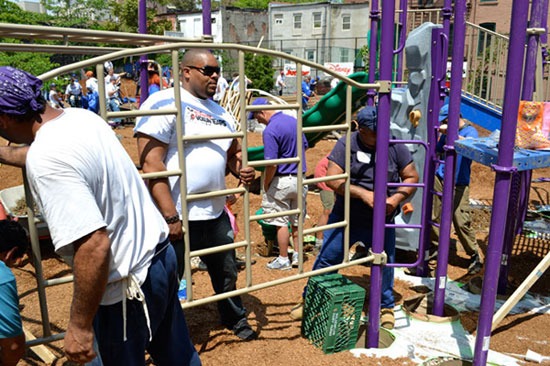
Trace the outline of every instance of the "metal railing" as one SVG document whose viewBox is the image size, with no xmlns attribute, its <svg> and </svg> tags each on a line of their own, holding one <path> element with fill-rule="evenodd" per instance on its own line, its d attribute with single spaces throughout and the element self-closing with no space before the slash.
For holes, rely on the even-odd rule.
<svg viewBox="0 0 550 366">
<path fill-rule="evenodd" d="M 238 193 L 243 195 L 243 216 L 246 224 L 244 230 L 245 240 L 205 250 L 191 251 L 189 245 L 189 236 L 188 223 L 185 213 L 183 222 L 185 239 L 185 269 L 184 278 L 192 284 L 190 258 L 230 249 L 243 248 L 246 254 L 246 285 L 238 290 L 195 300 L 191 286 L 187 288 L 188 301 L 181 306 L 186 308 L 200 305 L 317 275 L 374 260 L 373 256 L 349 262 L 349 235 L 345 235 L 345 261 L 339 265 L 314 271 L 305 272 L 303 266 L 303 236 L 331 228 L 348 226 L 349 216 L 345 221 L 304 230 L 303 220 L 299 220 L 298 236 L 299 264 L 298 274 L 263 283 L 254 283 L 251 262 L 251 249 L 250 226 L 252 222 L 268 218 L 297 214 L 302 218 L 305 201 L 300 198 L 298 210 L 274 214 L 250 215 L 249 194 L 247 187 L 234 188 L 202 194 L 187 195 L 186 182 L 183 166 L 184 158 L 184 142 L 210 139 L 233 138 L 242 139 L 243 151 L 243 166 L 259 167 L 283 163 L 302 163 L 300 159 L 294 158 L 248 162 L 247 145 L 247 133 L 241 131 L 220 135 L 186 136 L 183 124 L 176 124 L 177 133 L 182 137 L 178 142 L 180 169 L 158 173 L 142 174 L 143 179 L 156 177 L 181 176 L 182 212 L 186 212 L 187 201 Z M 234 44 L 218 44 L 194 42 L 183 42 L 130 49 L 124 49 L 58 68 L 39 76 L 45 81 L 73 70 L 94 66 L 99 80 L 100 114 L 104 120 L 115 117 L 135 117 L 139 116 L 169 114 L 179 119 L 182 114 L 180 92 L 179 88 L 175 88 L 176 108 L 172 110 L 152 111 L 130 110 L 132 111 L 108 112 L 105 101 L 104 62 L 131 56 L 138 56 L 150 53 L 171 52 L 175 86 L 179 85 L 180 77 L 178 64 L 178 54 L 181 49 L 204 48 L 215 50 L 236 50 L 239 55 L 238 61 L 240 74 L 244 75 L 244 56 L 246 52 L 268 55 L 274 57 L 285 58 L 297 65 L 297 85 L 301 84 L 302 78 L 301 70 L 304 65 L 315 68 L 341 80 L 346 84 L 346 114 L 345 123 L 331 126 L 302 127 L 302 111 L 301 94 L 297 94 L 293 103 L 268 107 L 264 106 L 248 106 L 244 97 L 240 101 L 240 125 L 246 125 L 247 112 L 261 109 L 289 109 L 297 111 L 298 127 L 297 133 L 327 132 L 331 130 L 351 130 L 352 104 L 352 88 L 379 90 L 380 83 L 364 84 L 340 75 L 320 65 L 281 52 Z M 31 244 L 37 276 L 37 283 L 43 327 L 43 337 L 32 341 L 32 346 L 61 339 L 62 334 L 52 334 L 49 322 L 45 287 L 70 282 L 73 276 L 52 280 L 44 280 L 42 269 L 39 240 L 36 229 L 33 213 L 29 211 L 29 224 Z M 297 179 L 300 186 L 328 180 L 345 178 L 348 192 L 350 184 L 347 173 L 328 178 L 306 179 L 301 173 Z M 32 199 L 27 181 L 25 181 L 26 196 L 28 207 L 33 207 Z M 240 83 L 239 90 L 241 95 L 246 95 L 245 83 Z M 51 27 L 35 28 L 34 31 L 49 32 Z M 44 45 L 40 52 L 52 52 L 56 47 L 49 49 Z M 100 32 L 98 36 L 108 37 L 111 32 Z M 3 32 L 9 33 L 7 25 L 2 25 Z M 347 159 L 347 172 L 350 159 Z"/>
</svg>

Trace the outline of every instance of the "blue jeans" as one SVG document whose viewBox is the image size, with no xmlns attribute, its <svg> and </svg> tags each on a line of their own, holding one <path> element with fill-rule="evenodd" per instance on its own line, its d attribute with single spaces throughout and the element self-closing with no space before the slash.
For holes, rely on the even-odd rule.
<svg viewBox="0 0 550 366">
<path fill-rule="evenodd" d="M 111 98 L 109 99 L 108 100 L 108 106 L 111 111 L 116 112 L 120 111 L 119 103 L 118 102 L 116 98 Z M 114 123 L 119 124 L 122 122 L 122 118 L 114 118 L 113 121 Z"/>
<path fill-rule="evenodd" d="M 189 221 L 190 247 L 192 251 L 215 247 L 220 245 L 229 244 L 234 242 L 234 235 L 228 215 L 224 210 L 220 217 L 212 220 L 196 221 Z M 236 284 L 238 273 L 236 261 L 235 249 L 199 257 L 207 265 L 208 271 L 214 291 L 218 294 L 236 290 Z M 246 316 L 246 310 L 243 305 L 240 296 L 235 296 L 230 298 L 218 301 L 217 304 L 222 324 L 230 329 L 238 322 Z"/>
<path fill-rule="evenodd" d="M 127 312 L 126 319 L 127 342 L 123 340 L 123 323 L 122 302 L 106 306 L 100 306 L 94 319 L 94 331 L 96 335 L 103 364 L 106 366 L 115 365 L 144 366 L 146 349 L 152 357 L 156 365 L 179 365 L 200 366 L 201 362 L 190 338 L 184 314 L 177 296 L 178 284 L 176 258 L 173 248 L 167 241 L 162 250 L 158 250 L 149 268 L 147 277 L 141 288 L 144 293 L 149 314 L 152 338 L 149 342 L 149 332 L 142 303 L 136 300 L 127 300 L 126 305 Z"/>
<path fill-rule="evenodd" d="M 315 261 L 313 266 L 313 270 L 323 268 L 342 263 L 344 258 L 344 228 L 329 229 L 324 231 L 322 248 Z M 392 308 L 396 305 L 393 294 L 394 272 L 393 267 L 384 266 L 382 270 L 382 283 L 381 308 Z M 372 223 L 370 222 L 363 225 L 350 225 L 350 243 L 352 245 L 358 241 L 362 241 L 368 249 L 372 242 Z M 395 228 L 387 228 L 385 231 L 385 237 L 384 250 L 388 257 L 388 263 L 395 262 Z M 329 215 L 328 225 L 343 220 L 343 218 L 333 212 Z"/>
</svg>

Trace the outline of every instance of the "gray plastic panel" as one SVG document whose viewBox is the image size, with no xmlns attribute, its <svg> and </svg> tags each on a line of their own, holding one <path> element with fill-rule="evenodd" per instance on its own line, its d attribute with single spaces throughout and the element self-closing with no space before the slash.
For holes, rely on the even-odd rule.
<svg viewBox="0 0 550 366">
<path fill-rule="evenodd" d="M 409 73 L 407 87 L 392 89 L 391 133 L 399 140 L 418 140 L 427 141 L 427 112 L 432 72 L 431 58 L 432 32 L 434 28 L 442 28 L 442 26 L 427 22 L 410 32 L 405 44 L 406 66 Z M 396 224 L 420 224 L 421 218 L 422 199 L 423 189 L 418 189 L 413 197 L 409 200 L 413 206 L 413 212 L 406 215 L 402 213 L 396 217 Z M 396 229 L 396 244 L 398 248 L 406 250 L 414 250 L 418 248 L 420 231 L 416 229 Z M 425 162 L 426 151 L 423 146 L 416 144 L 407 144 L 411 152 L 418 172 L 422 180 Z M 409 119 L 409 114 L 414 111 L 419 111 L 421 117 L 417 128 L 413 127 Z"/>
</svg>

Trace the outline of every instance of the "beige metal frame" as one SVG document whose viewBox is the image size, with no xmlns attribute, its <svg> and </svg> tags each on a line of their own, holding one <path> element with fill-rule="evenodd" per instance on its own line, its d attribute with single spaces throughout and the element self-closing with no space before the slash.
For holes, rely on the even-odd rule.
<svg viewBox="0 0 550 366">
<path fill-rule="evenodd" d="M 190 251 L 188 224 L 187 219 L 184 215 L 183 225 L 185 238 L 185 269 L 184 278 L 192 284 L 190 258 L 230 249 L 244 248 L 246 255 L 246 286 L 234 291 L 201 299 L 194 299 L 192 285 L 187 288 L 188 300 L 181 306 L 188 308 L 294 281 L 358 264 L 373 261 L 373 256 L 349 262 L 349 210 L 347 210 L 344 221 L 310 229 L 303 229 L 303 208 L 305 203 L 300 195 L 298 202 L 299 209 L 275 214 L 250 215 L 249 194 L 247 187 L 232 188 L 210 193 L 186 195 L 186 177 L 183 173 L 185 142 L 214 139 L 242 138 L 243 151 L 242 162 L 244 166 L 259 167 L 283 163 L 297 163 L 301 172 L 303 163 L 300 158 L 254 161 L 248 161 L 246 130 L 233 133 L 198 136 L 185 136 L 184 125 L 177 123 L 176 128 L 177 134 L 183 137 L 178 140 L 179 162 L 179 169 L 157 173 L 142 174 L 142 178 L 165 177 L 179 175 L 182 195 L 182 212 L 187 212 L 187 202 L 194 200 L 231 194 L 243 194 L 244 200 L 245 240 L 204 250 Z M 302 113 L 301 94 L 297 93 L 294 103 L 272 106 L 249 106 L 244 97 L 239 100 L 241 126 L 246 124 L 247 112 L 263 109 L 292 110 L 297 111 L 298 126 L 297 136 L 309 132 L 327 132 L 339 130 L 350 131 L 352 116 L 352 87 L 379 90 L 381 85 L 388 85 L 390 81 L 364 84 L 340 75 L 320 65 L 280 52 L 234 44 L 220 44 L 193 42 L 180 42 L 139 48 L 124 49 L 101 55 L 91 59 L 58 68 L 39 76 L 44 81 L 77 69 L 95 66 L 98 77 L 101 117 L 106 120 L 115 117 L 129 117 L 171 114 L 180 119 L 182 115 L 180 89 L 175 87 L 176 108 L 172 110 L 152 111 L 142 111 L 138 110 L 115 112 L 107 112 L 105 99 L 104 62 L 130 56 L 138 56 L 150 53 L 170 52 L 172 57 L 174 84 L 179 86 L 180 76 L 178 64 L 178 55 L 181 50 L 195 48 L 238 50 L 239 75 L 244 75 L 244 55 L 248 52 L 286 59 L 296 63 L 297 67 L 296 85 L 301 85 L 303 65 L 313 67 L 341 80 L 347 84 L 346 95 L 346 119 L 344 124 L 326 126 L 302 127 Z M 297 214 L 300 218 L 298 230 L 299 270 L 297 274 L 265 283 L 254 283 L 251 264 L 250 224 L 261 219 Z M 336 227 L 345 227 L 345 254 L 343 263 L 335 266 L 305 273 L 303 265 L 303 236 Z M 30 235 L 37 277 L 37 283 L 43 326 L 43 337 L 27 343 L 29 346 L 58 340 L 64 337 L 64 333 L 52 335 L 48 315 L 45 287 L 72 281 L 72 276 L 54 280 L 44 280 L 41 262 L 39 242 L 32 210 L 28 212 Z M 346 207 L 350 204 L 349 181 L 347 173 L 332 177 L 307 179 L 300 173 L 297 180 L 300 186 L 342 178 L 346 179 Z M 94 35 L 99 39 L 108 39 L 113 40 L 119 33 L 95 31 Z M 33 34 L 52 34 L 52 27 L 32 27 Z M 13 37 L 9 32 L 9 26 L 0 23 L 0 36 Z M 45 45 L 32 51 L 43 52 L 56 52 L 57 47 Z M 26 196 L 28 207 L 34 207 L 26 178 L 25 181 Z M 239 84 L 239 95 L 246 95 L 244 82 Z M 346 172 L 349 172 L 350 158 L 348 150 L 346 158 Z M 23 35 L 23 30 L 18 26 L 14 26 L 14 33 Z M 298 156 L 302 156 L 302 145 L 298 143 Z M 72 30 L 63 29 L 58 30 L 72 34 Z M 346 136 L 349 147 L 350 134 Z M 0 51 L 5 50 L 0 43 Z M 24 50 L 28 45 L 21 45 Z"/>
</svg>

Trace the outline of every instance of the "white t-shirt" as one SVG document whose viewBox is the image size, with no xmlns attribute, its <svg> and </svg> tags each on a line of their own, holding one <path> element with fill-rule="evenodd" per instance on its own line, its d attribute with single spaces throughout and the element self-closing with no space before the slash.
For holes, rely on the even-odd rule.
<svg viewBox="0 0 550 366">
<path fill-rule="evenodd" d="M 98 80 L 94 77 L 92 77 L 86 80 L 86 88 L 88 89 L 92 89 L 92 91 L 100 92 L 98 90 Z"/>
<path fill-rule="evenodd" d="M 109 267 L 108 285 L 102 300 L 103 306 L 122 301 L 122 280 L 131 273 L 143 284 L 157 244 L 163 242 L 168 237 L 168 227 L 153 201 L 134 164 L 108 125 L 98 116 L 87 110 L 74 108 L 64 110 L 61 116 L 47 122 L 39 129 L 27 155 L 26 168 L 33 195 L 48 225 L 56 252 L 64 256 L 72 256 L 74 252 L 73 242 L 101 228 L 106 228 L 111 242 L 111 255 Z"/>
<path fill-rule="evenodd" d="M 225 189 L 225 173 L 227 162 L 227 151 L 231 145 L 233 139 L 213 139 L 211 140 L 187 142 L 184 147 L 185 159 L 185 170 L 187 181 L 187 194 L 202 193 Z M 210 99 L 204 100 L 193 96 L 185 90 L 181 88 L 182 109 L 184 125 L 182 130 L 185 135 L 199 135 L 234 132 L 236 123 L 233 117 L 219 105 Z M 168 145 L 165 163 L 168 170 L 174 170 L 179 169 L 179 165 L 177 152 L 176 119 L 174 115 L 138 117 L 134 131 L 139 132 L 154 138 Z M 188 202 L 188 219 L 194 221 L 215 219 L 220 216 L 225 204 L 225 196 L 208 199 Z M 175 109 L 174 89 L 170 88 L 153 94 L 141 105 L 140 110 Z M 181 216 L 181 202 L 179 176 L 170 177 L 171 193 L 177 209 Z"/>
<path fill-rule="evenodd" d="M 74 81 L 67 85 L 66 91 L 65 94 L 68 95 L 80 95 L 82 92 L 82 88 L 79 82 L 78 81 Z"/>
<path fill-rule="evenodd" d="M 49 92 L 49 99 L 50 105 L 54 108 L 58 108 L 60 107 L 58 93 L 56 90 L 51 89 Z"/>
<path fill-rule="evenodd" d="M 229 85 L 227 81 L 224 77 L 220 76 L 217 83 L 216 93 L 213 97 L 213 100 L 218 102 L 222 100 L 226 91 L 226 90 L 229 86 Z"/>
<path fill-rule="evenodd" d="M 282 89 L 285 85 L 284 80 L 284 76 L 281 74 L 280 73 L 277 77 L 276 82 L 276 86 L 280 89 Z"/>
</svg>

